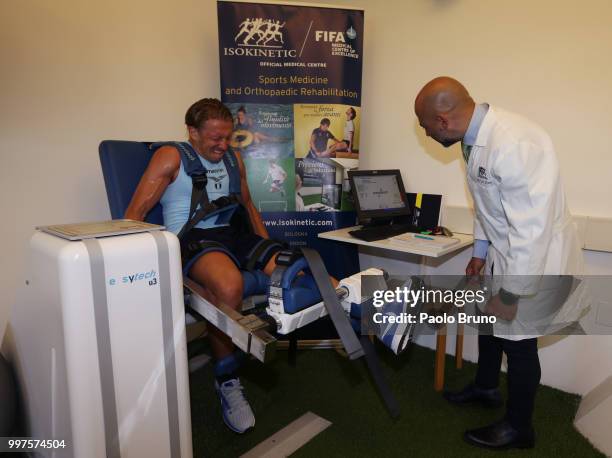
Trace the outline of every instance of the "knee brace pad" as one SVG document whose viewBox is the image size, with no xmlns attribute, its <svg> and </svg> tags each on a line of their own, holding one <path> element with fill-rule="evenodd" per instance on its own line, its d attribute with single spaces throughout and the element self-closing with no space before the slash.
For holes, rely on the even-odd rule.
<svg viewBox="0 0 612 458">
<path fill-rule="evenodd" d="M 316 284 L 310 273 L 307 262 L 303 255 L 300 251 L 286 250 L 282 250 L 278 255 L 276 259 L 277 266 L 270 276 L 269 302 L 271 309 L 279 313 L 287 313 L 292 314 L 321 301 L 321 296 Z M 299 275 L 300 272 L 304 272 L 304 275 Z"/>
</svg>

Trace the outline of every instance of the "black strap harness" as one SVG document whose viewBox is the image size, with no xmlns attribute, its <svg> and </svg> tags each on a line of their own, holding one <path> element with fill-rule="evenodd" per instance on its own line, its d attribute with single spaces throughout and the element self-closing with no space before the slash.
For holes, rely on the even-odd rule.
<svg viewBox="0 0 612 458">
<path fill-rule="evenodd" d="M 223 196 L 211 202 L 206 188 L 208 183 L 207 170 L 202 163 L 192 145 L 187 142 L 159 142 L 150 145 L 150 149 L 154 151 L 163 146 L 169 145 L 174 147 L 179 151 L 185 172 L 192 180 L 192 186 L 191 201 L 188 219 L 177 235 L 180 240 L 201 221 L 216 215 L 217 221 L 230 222 L 231 218 L 240 204 L 241 183 L 238 162 L 234 152 L 230 149 L 224 154 L 223 161 L 229 176 L 229 196 Z"/>
</svg>

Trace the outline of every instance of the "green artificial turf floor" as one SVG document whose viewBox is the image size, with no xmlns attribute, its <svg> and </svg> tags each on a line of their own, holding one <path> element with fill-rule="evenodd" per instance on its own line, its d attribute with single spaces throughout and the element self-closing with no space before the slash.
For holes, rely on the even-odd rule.
<svg viewBox="0 0 612 458">
<path fill-rule="evenodd" d="M 243 435 L 234 434 L 222 424 L 219 401 L 214 392 L 212 370 L 209 364 L 190 377 L 194 457 L 235 457 L 247 451 L 308 411 L 334 423 L 296 452 L 293 457 L 479 457 L 483 456 L 560 457 L 581 457 L 602 456 L 574 428 L 572 422 L 580 400 L 578 396 L 541 386 L 538 392 L 534 422 L 537 438 L 536 447 L 532 450 L 491 451 L 475 448 L 464 443 L 462 436 L 464 429 L 482 426 L 501 418 L 504 409 L 489 410 L 476 406 L 459 407 L 448 404 L 433 388 L 434 351 L 413 345 L 405 354 L 395 357 L 381 347 L 377 347 L 385 373 L 400 404 L 402 411 L 400 418 L 395 421 L 390 418 L 377 394 L 363 362 L 348 360 L 332 350 L 299 351 L 295 368 L 288 364 L 286 351 L 278 351 L 276 360 L 266 365 L 250 360 L 242 370 L 241 379 L 256 416 L 256 428 Z M 447 357 L 446 386 L 452 389 L 461 388 L 474 378 L 476 366 L 467 362 L 461 370 L 455 370 L 453 358 Z M 502 373 L 501 390 L 506 393 L 506 378 Z"/>
</svg>

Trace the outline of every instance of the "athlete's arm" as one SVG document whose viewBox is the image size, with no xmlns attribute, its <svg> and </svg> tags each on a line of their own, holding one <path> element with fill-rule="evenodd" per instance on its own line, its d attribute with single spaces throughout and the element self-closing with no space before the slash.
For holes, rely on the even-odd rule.
<svg viewBox="0 0 612 458">
<path fill-rule="evenodd" d="M 158 149 L 154 154 L 139 183 L 128 207 L 125 213 L 125 218 L 139 221 L 143 221 L 150 210 L 158 203 L 169 184 L 174 181 L 178 173 L 180 165 L 180 155 L 176 148 L 169 146 L 165 146 Z"/>
<path fill-rule="evenodd" d="M 240 172 L 241 184 L 241 190 L 242 202 L 247 211 L 255 233 L 265 238 L 269 238 L 268 233 L 263 223 L 260 215 L 251 198 L 246 175 L 246 169 L 239 151 L 234 151 L 237 158 Z"/>
</svg>

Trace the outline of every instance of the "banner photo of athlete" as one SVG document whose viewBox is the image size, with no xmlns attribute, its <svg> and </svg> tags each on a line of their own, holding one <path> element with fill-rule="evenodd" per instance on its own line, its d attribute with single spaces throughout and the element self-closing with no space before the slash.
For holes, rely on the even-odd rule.
<svg viewBox="0 0 612 458">
<path fill-rule="evenodd" d="M 317 238 L 318 233 L 354 225 L 356 219 L 350 196 L 347 171 L 358 167 L 360 150 L 361 100 L 364 17 L 364 10 L 285 4 L 265 4 L 227 1 L 218 1 L 218 10 L 221 99 L 230 109 L 234 118 L 234 130 L 230 145 L 244 157 L 252 197 L 272 238 L 283 240 L 293 247 L 309 246 L 320 251 L 332 275 L 341 278 L 358 271 L 357 249 Z"/>
<path fill-rule="evenodd" d="M 234 129 L 230 143 L 233 149 L 240 152 L 245 163 L 248 174 L 249 187 L 253 201 L 260 212 L 279 211 L 295 211 L 295 186 L 292 105 L 285 105 L 242 103 L 226 103 L 234 118 Z"/>
</svg>

